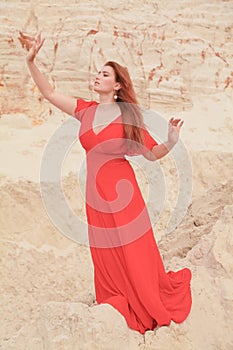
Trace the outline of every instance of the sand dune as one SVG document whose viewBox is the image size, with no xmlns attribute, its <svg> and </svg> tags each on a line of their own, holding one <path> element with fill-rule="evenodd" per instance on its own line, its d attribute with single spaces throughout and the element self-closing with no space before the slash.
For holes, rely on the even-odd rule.
<svg viewBox="0 0 233 350">
<path fill-rule="evenodd" d="M 1 249 L 2 269 L 1 288 L 4 292 L 1 299 L 2 309 L 5 321 L 1 328 L 1 341 L 3 349 L 22 349 L 26 347 L 32 349 L 138 349 L 186 349 L 230 349 L 233 340 L 231 335 L 232 309 L 232 209 L 232 195 L 233 183 L 231 178 L 232 154 L 224 152 L 203 151 L 190 151 L 193 169 L 193 191 L 190 205 L 180 225 L 170 234 L 163 233 L 164 223 L 171 208 L 166 202 L 160 220 L 154 223 L 155 235 L 167 270 L 175 270 L 188 265 L 193 274 L 192 282 L 193 304 L 191 313 L 187 320 L 181 325 L 172 324 L 141 336 L 128 328 L 122 316 L 109 305 L 95 306 L 92 263 L 88 246 L 79 244 L 67 238 L 53 226 L 42 203 L 39 183 L 33 179 L 29 180 L 31 174 L 36 175 L 30 163 L 27 167 L 27 179 L 24 175 L 25 168 L 16 173 L 20 178 L 16 179 L 16 175 L 10 172 L 8 177 L 4 174 L 1 187 Z M 8 130 L 13 132 L 7 139 L 13 144 L 11 137 L 17 140 L 21 146 L 20 152 L 15 154 L 16 165 L 28 149 L 36 165 L 43 152 L 45 141 L 45 130 L 50 134 L 49 125 L 45 125 L 26 129 L 9 125 Z M 77 186 L 77 175 L 69 169 L 69 173 L 63 176 L 62 182 L 66 198 L 76 214 L 85 220 L 84 203 L 80 198 Z M 164 158 L 162 165 L 167 176 L 168 186 L 172 187 L 172 176 L 169 172 L 171 162 L 169 158 Z M 76 156 L 78 160 L 83 158 L 82 151 L 77 144 L 69 161 Z M 137 175 L 142 187 L 141 174 L 138 170 Z M 32 136 L 37 128 L 37 140 Z M 109 347 L 112 338 L 118 339 Z M 20 138 L 23 134 L 24 144 Z M 43 128 L 41 135 L 39 128 Z"/>
</svg>

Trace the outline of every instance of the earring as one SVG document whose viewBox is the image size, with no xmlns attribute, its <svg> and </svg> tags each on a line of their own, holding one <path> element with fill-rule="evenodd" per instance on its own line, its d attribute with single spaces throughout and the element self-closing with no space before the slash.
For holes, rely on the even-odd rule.
<svg viewBox="0 0 233 350">
<path fill-rule="evenodd" d="M 115 92 L 114 95 L 114 99 L 117 100 L 118 96 L 117 97 L 117 92 Z"/>
</svg>

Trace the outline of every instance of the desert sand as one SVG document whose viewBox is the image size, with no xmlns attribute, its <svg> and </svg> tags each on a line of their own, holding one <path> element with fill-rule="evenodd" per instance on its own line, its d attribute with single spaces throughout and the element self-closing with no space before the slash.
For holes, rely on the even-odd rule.
<svg viewBox="0 0 233 350">
<path fill-rule="evenodd" d="M 0 180 L 1 226 L 1 308 L 0 347 L 5 350 L 79 350 L 91 349 L 110 350 L 114 349 L 173 350 L 229 350 L 233 348 L 233 234 L 232 168 L 233 160 L 233 55 L 232 33 L 233 1 L 139 1 L 134 2 L 78 1 L 72 3 L 43 1 L 36 5 L 22 1 L 2 2 L 1 9 L 4 24 L 1 28 L 1 82 L 0 156 L 1 164 Z M 52 106 L 42 98 L 29 75 L 25 62 L 25 52 L 17 39 L 19 29 L 32 34 L 41 29 L 47 39 L 38 59 L 38 64 L 57 89 L 74 96 L 99 99 L 91 90 L 91 82 L 97 67 L 112 58 L 128 66 L 141 104 L 158 113 L 167 121 L 171 115 L 180 116 L 184 121 L 181 134 L 182 145 L 188 153 L 178 166 L 171 154 L 157 162 L 165 182 L 166 196 L 149 199 L 148 203 L 155 236 L 167 271 L 190 267 L 193 276 L 191 284 L 193 303 L 190 314 L 185 322 L 159 328 L 142 335 L 128 328 L 124 318 L 110 305 L 96 305 L 93 278 L 93 268 L 88 245 L 78 240 L 84 232 L 77 232 L 77 239 L 73 240 L 58 229 L 51 220 L 41 198 L 40 172 L 45 149 L 54 134 L 69 117 Z M 73 212 L 85 226 L 85 203 L 83 193 L 83 182 L 79 182 L 79 175 L 85 161 L 85 154 L 77 138 L 64 159 L 61 171 L 61 181 L 66 200 Z M 191 175 L 187 179 L 188 188 L 192 187 L 182 219 L 168 234 L 167 226 L 174 209 L 180 189 L 179 184 L 180 174 L 186 174 L 187 164 L 191 164 Z M 150 190 L 159 184 L 158 172 L 153 170 L 153 165 L 131 158 L 142 191 L 146 199 Z M 65 226 L 70 220 L 65 215 L 61 219 Z M 161 211 L 158 216 L 158 205 L 163 200 Z"/>
</svg>

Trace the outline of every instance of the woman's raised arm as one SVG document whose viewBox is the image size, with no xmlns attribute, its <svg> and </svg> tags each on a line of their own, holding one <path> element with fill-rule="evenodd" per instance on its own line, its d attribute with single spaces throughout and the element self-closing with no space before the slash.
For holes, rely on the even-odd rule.
<svg viewBox="0 0 233 350">
<path fill-rule="evenodd" d="M 180 130 L 184 122 L 184 121 L 179 118 L 177 118 L 171 117 L 169 121 L 168 136 L 168 140 L 162 144 L 156 145 L 151 149 L 151 151 L 146 152 L 143 154 L 145 158 L 151 161 L 154 161 L 159 159 L 163 157 L 168 154 L 178 141 L 179 137 Z"/>
<path fill-rule="evenodd" d="M 74 97 L 66 96 L 54 90 L 54 89 L 47 79 L 41 72 L 34 62 L 35 58 L 43 44 L 45 39 L 41 39 L 41 34 L 38 34 L 35 38 L 24 34 L 20 32 L 20 36 L 19 39 L 23 47 L 26 47 L 28 53 L 26 57 L 26 61 L 32 77 L 35 83 L 42 94 L 48 101 L 61 110 L 69 115 L 74 116 L 74 112 L 76 107 L 76 101 L 77 101 Z"/>
</svg>

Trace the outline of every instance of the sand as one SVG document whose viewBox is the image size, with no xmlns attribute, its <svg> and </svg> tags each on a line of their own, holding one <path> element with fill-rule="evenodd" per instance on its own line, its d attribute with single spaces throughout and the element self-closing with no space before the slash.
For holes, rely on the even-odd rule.
<svg viewBox="0 0 233 350">
<path fill-rule="evenodd" d="M 147 332 L 143 336 L 128 328 L 122 316 L 109 305 L 100 305 L 93 308 L 95 298 L 93 282 L 93 269 L 88 246 L 71 240 L 53 226 L 47 214 L 40 195 L 39 173 L 45 145 L 55 131 L 63 122 L 60 112 L 42 125 L 35 126 L 30 119 L 20 115 L 6 115 L 1 118 L 1 162 L 3 166 L 1 172 L 1 305 L 4 321 L 1 326 L 1 345 L 3 349 L 58 349 L 200 349 L 230 349 L 233 343 L 231 330 L 232 318 L 232 219 L 232 150 L 231 146 L 232 128 L 230 124 L 230 109 L 220 95 L 215 105 L 207 99 L 182 114 L 185 124 L 182 131 L 182 139 L 188 151 L 192 165 L 193 191 L 187 211 L 179 226 L 169 234 L 164 233 L 169 214 L 174 208 L 166 201 L 159 220 L 153 221 L 155 235 L 167 270 L 176 270 L 185 266 L 189 267 L 193 274 L 192 284 L 193 306 L 188 318 L 181 326 L 172 322 L 170 326 Z M 78 216 L 85 222 L 84 201 L 79 192 L 77 174 L 85 155 L 78 140 L 71 150 L 65 162 L 62 180 L 65 195 L 70 205 Z M 168 199 L 174 197 L 174 172 L 170 172 L 171 159 L 167 156 L 160 161 L 167 183 Z M 145 193 L 140 170 L 136 168 L 138 179 Z M 221 105 L 226 109 L 218 119 Z M 152 213 L 154 203 L 149 203 Z M 114 344 L 108 345 L 114 337 Z M 213 111 L 209 114 L 208 106 Z"/>
</svg>

